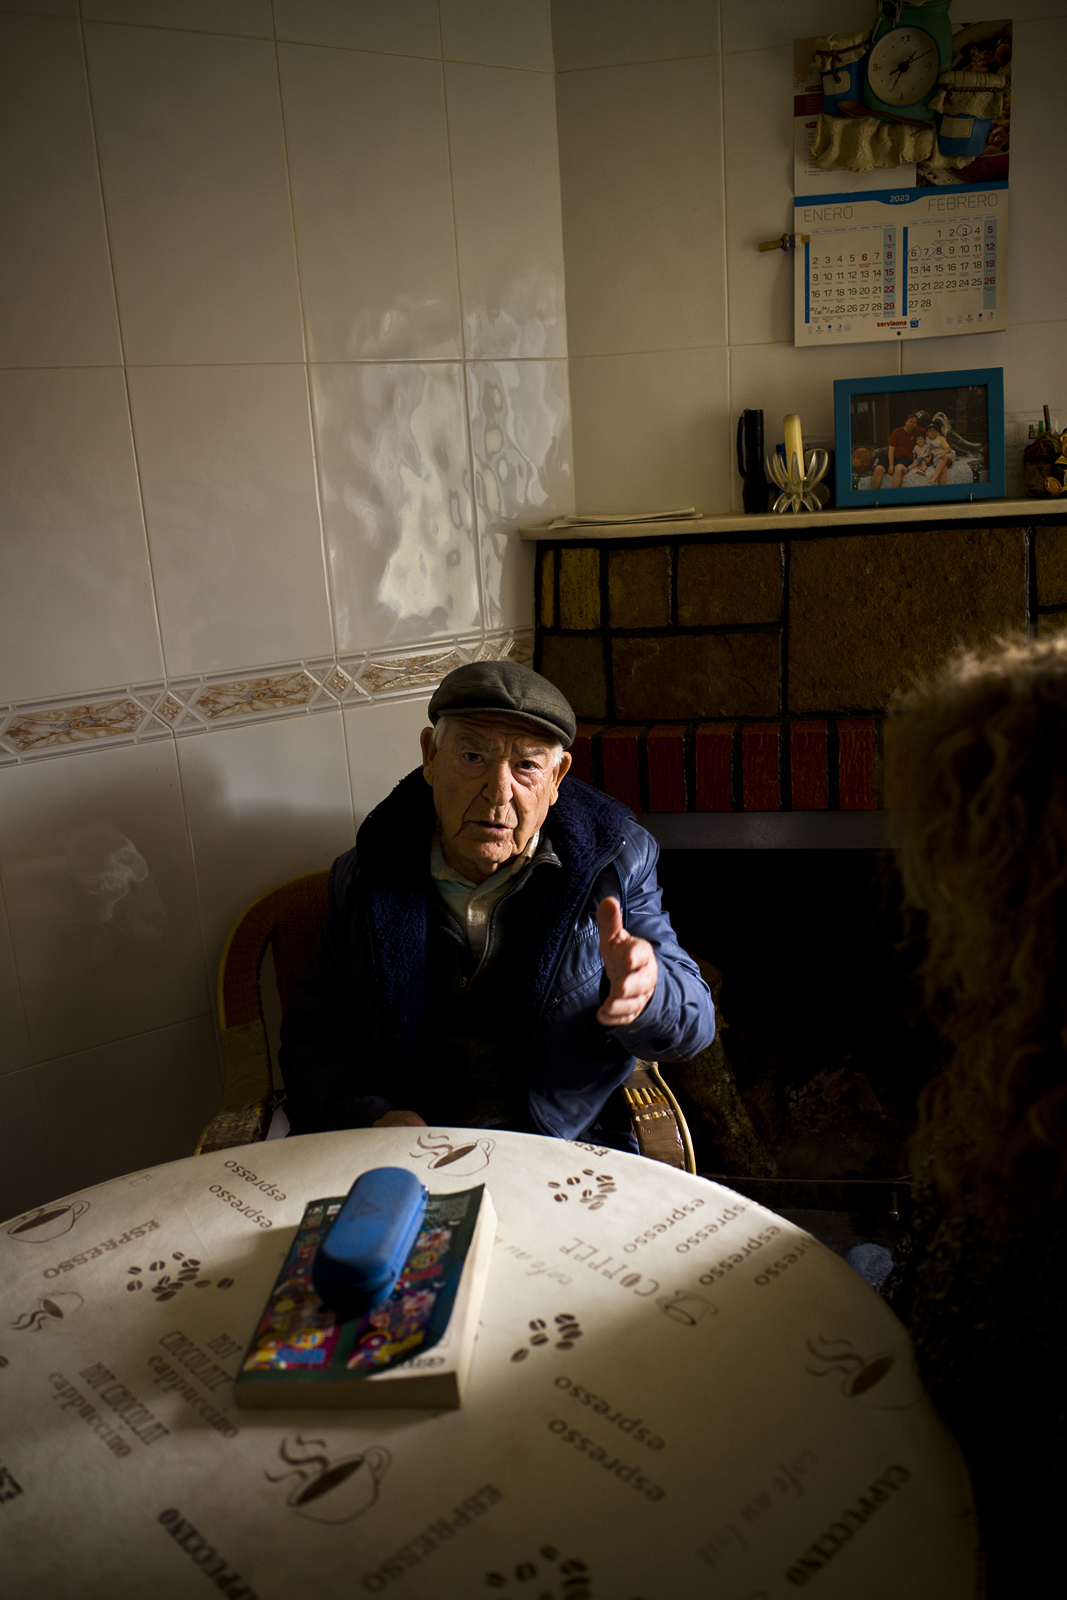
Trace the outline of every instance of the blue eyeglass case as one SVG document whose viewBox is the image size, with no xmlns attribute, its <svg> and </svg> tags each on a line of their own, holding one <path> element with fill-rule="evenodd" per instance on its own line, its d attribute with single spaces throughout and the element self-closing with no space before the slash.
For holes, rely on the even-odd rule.
<svg viewBox="0 0 1067 1600">
<path fill-rule="evenodd" d="M 311 1270 L 316 1291 L 327 1306 L 349 1316 L 362 1314 L 390 1294 L 421 1227 L 429 1192 L 409 1170 L 383 1166 L 362 1174 L 351 1187 L 342 1208 L 319 1247 Z"/>
</svg>

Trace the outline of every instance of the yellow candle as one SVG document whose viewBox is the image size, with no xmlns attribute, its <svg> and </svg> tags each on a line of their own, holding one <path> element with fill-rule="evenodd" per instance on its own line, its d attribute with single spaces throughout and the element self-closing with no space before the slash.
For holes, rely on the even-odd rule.
<svg viewBox="0 0 1067 1600">
<path fill-rule="evenodd" d="M 802 476 L 804 469 L 803 441 L 799 414 L 793 413 L 785 416 L 783 424 L 787 471 L 792 471 L 792 462 L 795 454 L 797 460 L 798 470 Z"/>
</svg>

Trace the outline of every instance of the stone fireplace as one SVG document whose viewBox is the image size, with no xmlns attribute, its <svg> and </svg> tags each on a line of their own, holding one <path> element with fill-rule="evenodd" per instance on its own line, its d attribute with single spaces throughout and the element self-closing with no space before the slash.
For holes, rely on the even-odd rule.
<svg viewBox="0 0 1067 1600">
<path fill-rule="evenodd" d="M 894 803 L 883 772 L 881 726 L 890 697 L 911 678 L 935 667 L 959 642 L 978 643 L 1006 630 L 1040 631 L 1067 621 L 1067 522 L 1039 525 L 1018 516 L 975 524 L 963 520 L 902 527 L 825 528 L 788 518 L 788 537 L 780 537 L 782 519 L 750 519 L 762 525 L 741 543 L 734 531 L 636 538 L 542 537 L 538 540 L 536 666 L 566 693 L 583 723 L 575 751 L 576 772 L 643 813 L 759 811 L 872 810 Z"/>
<path fill-rule="evenodd" d="M 822 518 L 721 518 L 681 528 L 528 530 L 538 540 L 536 666 L 565 692 L 581 718 L 574 762 L 578 775 L 628 804 L 660 839 L 663 897 L 684 945 L 722 972 L 721 1013 L 726 1025 L 711 1053 L 670 1076 L 691 1121 L 701 1170 L 801 1186 L 858 1185 L 901 1175 L 920 1086 L 937 1065 L 939 1046 L 921 1012 L 914 968 L 918 953 L 904 943 L 891 852 L 839 846 L 889 842 L 875 815 L 899 803 L 883 760 L 882 728 L 891 696 L 910 679 L 936 667 L 954 648 L 1016 629 L 1035 635 L 1067 624 L 1067 520 L 1047 520 L 1050 508 L 1015 502 L 997 509 L 939 507 L 929 522 L 903 521 L 900 513 L 828 513 Z M 754 850 L 763 839 L 787 848 Z"/>
</svg>

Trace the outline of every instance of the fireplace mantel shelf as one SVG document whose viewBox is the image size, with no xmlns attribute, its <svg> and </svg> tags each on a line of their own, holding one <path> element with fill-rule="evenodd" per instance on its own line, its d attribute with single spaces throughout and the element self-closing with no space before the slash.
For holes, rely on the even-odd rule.
<svg viewBox="0 0 1067 1600">
<path fill-rule="evenodd" d="M 556 542 L 662 538 L 669 539 L 705 534 L 774 534 L 794 537 L 814 530 L 839 530 L 898 525 L 928 525 L 934 522 L 973 520 L 985 525 L 1006 520 L 1027 522 L 1054 517 L 1067 520 L 1067 505 L 1056 499 L 1017 498 L 943 502 L 933 504 L 830 509 L 816 513 L 773 515 L 726 514 L 675 521 L 583 526 L 538 525 L 519 528 L 523 540 Z"/>
<path fill-rule="evenodd" d="M 892 810 L 842 811 L 646 813 L 637 818 L 663 849 L 735 850 L 740 849 L 868 849 L 891 848 L 899 841 L 902 831 L 901 813 Z"/>
</svg>

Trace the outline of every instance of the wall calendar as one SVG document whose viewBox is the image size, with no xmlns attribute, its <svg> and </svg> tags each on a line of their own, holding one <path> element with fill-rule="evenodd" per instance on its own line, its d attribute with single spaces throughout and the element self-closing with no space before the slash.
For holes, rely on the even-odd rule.
<svg viewBox="0 0 1067 1600">
<path fill-rule="evenodd" d="M 874 29 L 794 41 L 795 345 L 802 346 L 944 336 L 1005 329 L 1011 60 L 1011 22 L 975 23 L 953 30 L 947 18 L 948 0 L 908 6 L 881 0 Z"/>
</svg>

